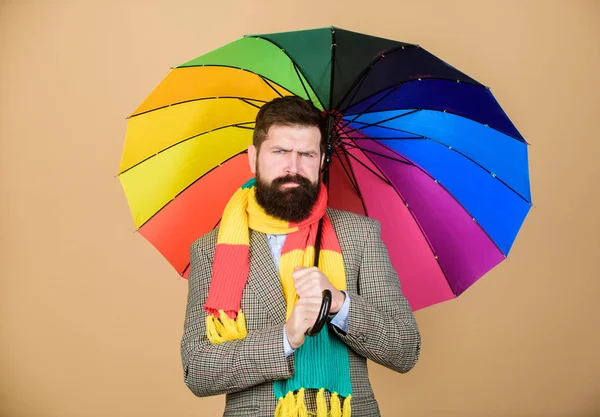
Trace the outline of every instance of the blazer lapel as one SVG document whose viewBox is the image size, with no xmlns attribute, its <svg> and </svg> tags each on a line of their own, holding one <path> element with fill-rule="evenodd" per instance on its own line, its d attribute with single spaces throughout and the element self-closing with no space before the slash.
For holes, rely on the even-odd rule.
<svg viewBox="0 0 600 417">
<path fill-rule="evenodd" d="M 268 314 L 274 324 L 286 322 L 286 307 L 283 292 L 278 273 L 275 266 L 267 240 L 266 235 L 252 230 L 250 233 L 250 270 L 247 284 L 257 294 L 260 305 Z"/>
</svg>

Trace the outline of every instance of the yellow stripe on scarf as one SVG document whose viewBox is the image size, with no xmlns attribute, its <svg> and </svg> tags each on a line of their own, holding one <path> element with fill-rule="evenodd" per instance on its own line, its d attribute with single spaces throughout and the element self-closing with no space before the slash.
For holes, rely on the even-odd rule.
<svg viewBox="0 0 600 417">
<path fill-rule="evenodd" d="M 286 319 L 290 317 L 291 313 L 298 298 L 296 292 L 294 282 L 292 275 L 296 266 L 312 267 L 314 263 L 314 246 L 309 246 L 304 250 L 296 249 L 280 256 L 280 277 L 286 302 Z M 319 268 L 335 288 L 342 290 L 346 290 L 346 281 L 345 272 L 343 266 L 343 259 L 341 253 L 329 250 L 321 250 L 319 258 Z"/>
</svg>

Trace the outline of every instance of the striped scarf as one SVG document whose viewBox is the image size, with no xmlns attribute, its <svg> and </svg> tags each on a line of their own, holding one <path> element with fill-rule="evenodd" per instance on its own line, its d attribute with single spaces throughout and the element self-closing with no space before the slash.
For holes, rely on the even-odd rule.
<svg viewBox="0 0 600 417">
<path fill-rule="evenodd" d="M 286 305 L 286 321 L 289 317 L 297 300 L 292 274 L 296 266 L 314 266 L 314 248 L 319 220 L 324 216 L 319 264 L 320 269 L 337 289 L 344 290 L 346 286 L 344 265 L 338 240 L 326 212 L 327 200 L 327 190 L 322 184 L 314 207 L 308 219 L 296 223 L 279 220 L 266 214 L 255 198 L 255 179 L 253 178 L 236 191 L 226 206 L 222 218 L 216 245 L 211 282 L 207 300 L 204 307 L 208 314 L 206 320 L 207 336 L 212 344 L 217 344 L 229 340 L 245 338 L 247 334 L 244 314 L 241 310 L 241 298 L 249 273 L 249 229 L 268 234 L 287 234 L 279 262 L 279 274 Z M 274 394 L 278 401 L 275 417 L 303 417 L 308 416 L 304 395 L 306 389 L 317 389 L 317 417 L 349 417 L 351 413 L 350 401 L 352 392 L 349 369 L 348 351 L 346 345 L 325 325 L 318 335 L 306 338 L 303 345 L 294 351 L 294 374 L 293 378 L 274 381 Z M 329 408 L 325 398 L 325 390 L 331 393 Z M 343 406 L 340 397 L 344 397 Z"/>
</svg>

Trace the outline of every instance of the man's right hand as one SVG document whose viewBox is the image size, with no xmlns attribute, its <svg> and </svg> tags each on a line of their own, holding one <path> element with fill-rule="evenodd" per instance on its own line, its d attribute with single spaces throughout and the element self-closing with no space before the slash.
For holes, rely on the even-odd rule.
<svg viewBox="0 0 600 417">
<path fill-rule="evenodd" d="M 287 338 L 291 348 L 295 350 L 303 344 L 305 339 L 307 330 L 313 326 L 317 320 L 322 302 L 322 297 L 303 297 L 298 299 L 285 326 Z"/>
</svg>

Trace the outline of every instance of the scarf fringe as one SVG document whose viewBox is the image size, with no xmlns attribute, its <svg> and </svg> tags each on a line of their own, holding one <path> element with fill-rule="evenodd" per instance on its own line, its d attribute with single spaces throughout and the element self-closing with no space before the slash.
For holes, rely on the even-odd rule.
<svg viewBox="0 0 600 417">
<path fill-rule="evenodd" d="M 331 395 L 330 400 L 330 417 L 342 417 L 342 411 L 339 396 L 335 393 Z"/>
<path fill-rule="evenodd" d="M 321 388 L 318 392 L 316 397 L 317 413 L 317 417 L 327 417 L 327 406 L 323 388 Z M 332 397 L 337 394 L 333 393 Z"/>
<path fill-rule="evenodd" d="M 219 344 L 229 340 L 240 339 L 245 338 L 247 335 L 246 322 L 244 313 L 240 310 L 235 319 L 231 319 L 223 310 L 219 310 L 219 318 L 209 315 L 206 318 L 206 331 L 209 341 L 214 344 Z"/>
<path fill-rule="evenodd" d="M 347 397 L 346 397 L 343 404 L 343 413 L 342 417 L 351 417 L 351 403 L 350 401 L 352 396 L 351 395 Z"/>
<path fill-rule="evenodd" d="M 288 392 L 285 397 L 279 399 L 275 412 L 275 417 L 309 417 L 309 413 L 306 406 L 305 399 L 305 391 L 303 387 L 295 394 L 292 392 Z M 318 392 L 316 398 L 317 408 L 316 413 L 316 417 L 351 417 L 351 408 L 350 401 L 352 396 L 350 395 L 343 400 L 343 408 L 338 394 L 334 392 L 330 398 L 330 410 L 328 410 L 323 387 Z M 315 414 L 310 413 L 311 417 Z"/>
</svg>

